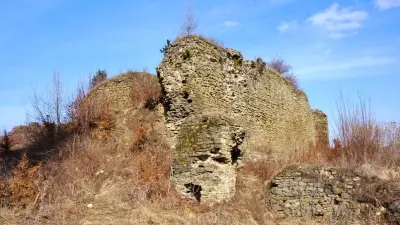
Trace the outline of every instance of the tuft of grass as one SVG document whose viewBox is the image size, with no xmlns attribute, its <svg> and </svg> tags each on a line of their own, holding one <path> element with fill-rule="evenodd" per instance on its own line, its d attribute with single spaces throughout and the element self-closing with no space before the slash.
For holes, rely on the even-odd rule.
<svg viewBox="0 0 400 225">
<path fill-rule="evenodd" d="M 301 91 L 300 86 L 299 88 L 299 83 L 297 78 L 296 75 L 295 75 L 291 73 L 289 74 L 285 74 L 284 77 L 296 90 Z"/>
<path fill-rule="evenodd" d="M 190 60 L 192 56 L 189 49 L 186 49 L 182 54 L 183 61 L 184 60 Z"/>
</svg>

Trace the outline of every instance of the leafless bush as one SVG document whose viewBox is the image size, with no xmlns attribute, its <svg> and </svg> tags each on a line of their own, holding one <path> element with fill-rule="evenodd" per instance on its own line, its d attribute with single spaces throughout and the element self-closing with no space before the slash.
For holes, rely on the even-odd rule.
<svg viewBox="0 0 400 225">
<path fill-rule="evenodd" d="M 389 161 L 391 156 L 386 155 L 383 149 L 383 133 L 381 128 L 372 114 L 370 103 L 366 103 L 360 96 L 358 103 L 355 104 L 350 102 L 346 102 L 342 94 L 337 104 L 336 135 L 342 146 L 342 159 L 350 163 L 356 164 L 369 163 L 369 162 L 383 160 L 382 156 Z"/>
<path fill-rule="evenodd" d="M 182 33 L 184 35 L 189 35 L 193 34 L 196 30 L 198 26 L 198 22 L 196 18 L 194 13 L 190 7 L 189 9 L 188 7 L 187 12 L 185 16 L 185 19 L 181 27 Z"/>
<path fill-rule="evenodd" d="M 81 133 L 88 132 L 94 128 L 98 128 L 102 130 L 110 130 L 114 125 L 114 119 L 112 115 L 110 105 L 107 99 L 99 97 L 89 96 L 84 86 L 79 85 L 75 95 L 74 99 L 67 107 L 68 122 L 72 127 L 72 128 Z"/>
<path fill-rule="evenodd" d="M 13 145 L 13 144 L 9 136 L 9 134 L 5 129 L 3 135 L 4 136 L 0 136 L 0 153 L 6 153 L 10 151 Z"/>
<path fill-rule="evenodd" d="M 286 64 L 286 62 L 282 59 L 272 59 L 268 64 L 268 66 L 284 76 L 286 80 L 290 82 L 297 90 L 301 90 L 299 88 L 298 80 L 295 74 L 291 72 L 292 68 L 290 65 Z"/>
<path fill-rule="evenodd" d="M 62 90 L 61 86 L 60 77 L 58 73 L 53 73 L 53 79 L 52 90 L 47 92 L 49 94 L 43 95 L 39 95 L 35 90 L 33 94 L 32 104 L 33 112 L 28 116 L 31 118 L 40 123 L 55 123 L 60 126 L 64 114 L 63 107 Z"/>
<path fill-rule="evenodd" d="M 283 75 L 289 73 L 291 70 L 292 69 L 290 65 L 287 65 L 283 59 L 272 59 L 268 64 L 268 66 L 275 70 L 277 72 Z"/>
<path fill-rule="evenodd" d="M 46 132 L 48 136 L 53 136 L 54 139 L 58 139 L 61 134 L 61 127 L 65 113 L 63 100 L 62 95 L 62 90 L 61 86 L 60 77 L 58 73 L 54 73 L 53 78 L 52 89 L 43 95 L 39 95 L 36 91 L 34 91 L 32 100 L 32 104 L 33 112 L 28 114 L 28 118 L 32 118 L 36 122 L 42 125 L 46 128 Z"/>
</svg>

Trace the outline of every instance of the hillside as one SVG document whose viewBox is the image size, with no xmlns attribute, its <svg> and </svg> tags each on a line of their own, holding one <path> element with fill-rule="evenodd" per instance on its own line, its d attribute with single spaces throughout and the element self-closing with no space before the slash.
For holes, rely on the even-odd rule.
<svg viewBox="0 0 400 225">
<path fill-rule="evenodd" d="M 16 160 L 3 173 L 0 182 L 0 224 L 238 224 L 399 224 L 400 218 L 398 155 L 388 155 L 396 146 L 368 136 L 371 127 L 381 132 L 374 124 L 352 123 L 354 128 L 345 143 L 336 138 L 334 147 L 328 146 L 327 118 L 324 112 L 310 108 L 307 95 L 282 75 L 267 66 L 262 59 L 245 60 L 239 51 L 223 47 L 204 37 L 191 35 L 178 38 L 168 46 L 155 75 L 142 72 L 129 72 L 117 75 L 98 84 L 86 92 L 81 90 L 70 105 L 71 118 L 60 126 L 48 120 L 34 132 L 21 127 L 15 130 L 14 137 L 18 130 L 28 137 L 14 149 L 3 153 L 2 160 Z M 391 175 L 383 176 L 384 171 Z M 363 135 L 357 136 L 357 130 Z"/>
</svg>

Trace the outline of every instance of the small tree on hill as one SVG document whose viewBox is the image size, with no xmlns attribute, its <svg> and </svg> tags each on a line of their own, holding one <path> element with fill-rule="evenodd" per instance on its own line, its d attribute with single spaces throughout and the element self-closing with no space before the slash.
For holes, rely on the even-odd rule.
<svg viewBox="0 0 400 225">
<path fill-rule="evenodd" d="M 160 52 L 164 54 L 165 56 L 166 54 L 169 49 L 171 45 L 171 43 L 169 39 L 168 38 L 166 44 L 161 50 L 160 48 Z"/>
<path fill-rule="evenodd" d="M 90 89 L 91 89 L 101 82 L 107 79 L 107 75 L 106 71 L 102 70 L 98 70 L 95 75 L 91 78 L 90 85 Z"/>
<path fill-rule="evenodd" d="M 195 16 L 195 15 L 191 9 L 192 8 L 188 8 L 187 13 L 185 17 L 185 19 L 181 27 L 182 33 L 184 35 L 189 35 L 193 34 L 196 30 L 198 26 L 198 22 Z"/>
</svg>

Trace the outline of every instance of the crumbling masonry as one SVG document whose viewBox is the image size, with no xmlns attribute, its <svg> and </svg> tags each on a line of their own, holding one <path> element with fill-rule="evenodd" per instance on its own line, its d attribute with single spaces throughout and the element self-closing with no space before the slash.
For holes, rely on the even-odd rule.
<svg viewBox="0 0 400 225">
<path fill-rule="evenodd" d="M 188 36 L 175 40 L 168 49 L 163 60 L 157 69 L 158 76 L 163 92 L 163 102 L 166 120 L 173 151 L 173 166 L 174 172 L 173 181 L 179 193 L 207 204 L 211 204 L 228 199 L 234 195 L 236 179 L 235 167 L 239 164 L 243 156 L 252 156 L 250 146 L 262 144 L 265 148 L 265 156 L 277 158 L 290 156 L 297 150 L 307 150 L 311 144 L 316 144 L 320 140 L 327 141 L 327 130 L 321 134 L 317 133 L 326 128 L 325 125 L 317 126 L 316 120 L 326 123 L 326 115 L 320 111 L 313 112 L 309 105 L 307 97 L 303 92 L 295 87 L 281 75 L 269 68 L 260 60 L 254 61 L 244 60 L 242 55 L 239 51 L 219 46 L 207 39 L 197 36 Z"/>
</svg>

